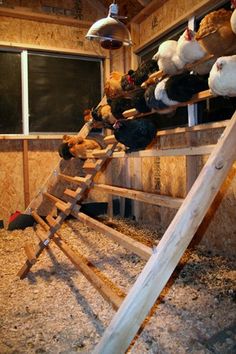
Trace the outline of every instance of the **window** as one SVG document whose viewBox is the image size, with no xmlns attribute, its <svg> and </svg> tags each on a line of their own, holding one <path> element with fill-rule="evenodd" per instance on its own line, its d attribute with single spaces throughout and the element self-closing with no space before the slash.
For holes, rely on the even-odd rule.
<svg viewBox="0 0 236 354">
<path fill-rule="evenodd" d="M 102 75 L 101 65 L 102 63 L 101 59 L 84 58 L 76 56 L 58 55 L 47 53 L 41 53 L 24 51 L 21 53 L 16 53 L 0 52 L 1 71 L 5 74 L 0 76 L 0 92 L 1 96 L 0 105 L 0 133 L 18 133 L 16 134 L 41 133 L 78 132 L 84 124 L 83 117 L 83 111 L 98 104 L 101 99 Z M 21 88 L 21 76 L 22 78 L 22 91 Z"/>
<path fill-rule="evenodd" d="M 0 133 L 5 134 L 17 134 L 22 133 L 22 122 L 21 113 L 22 109 L 21 98 L 21 57 L 20 53 L 10 52 L 0 52 Z"/>
</svg>

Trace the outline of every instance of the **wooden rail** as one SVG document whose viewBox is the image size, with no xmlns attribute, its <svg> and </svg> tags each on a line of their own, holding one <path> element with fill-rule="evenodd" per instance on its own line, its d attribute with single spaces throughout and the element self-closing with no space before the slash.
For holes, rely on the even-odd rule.
<svg viewBox="0 0 236 354">
<path fill-rule="evenodd" d="M 109 194 L 116 195 L 136 200 L 155 205 L 159 205 L 167 207 L 172 208 L 178 209 L 181 205 L 184 199 L 180 198 L 176 198 L 168 196 L 163 195 L 159 195 L 152 193 L 143 192 L 141 191 L 124 188 L 112 186 L 111 185 L 99 184 L 96 183 L 92 185 L 94 189 L 97 190 L 108 193 Z"/>
</svg>

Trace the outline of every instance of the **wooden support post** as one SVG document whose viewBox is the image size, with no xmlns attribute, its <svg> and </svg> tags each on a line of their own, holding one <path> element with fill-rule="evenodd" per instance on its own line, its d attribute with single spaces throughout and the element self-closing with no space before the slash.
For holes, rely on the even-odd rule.
<svg viewBox="0 0 236 354">
<path fill-rule="evenodd" d="M 184 202 L 171 223 L 157 247 L 119 309 L 104 334 L 100 342 L 93 352 L 93 354 L 118 354 L 125 353 L 137 331 L 161 292 L 193 237 L 228 173 L 232 165 L 236 158 L 236 146 L 235 142 L 236 130 L 236 111 L 218 142 L 216 147 L 209 158 L 187 196 Z"/>
<path fill-rule="evenodd" d="M 28 140 L 24 139 L 23 142 L 23 173 L 24 191 L 24 196 L 25 208 L 26 208 L 30 201 L 29 182 L 29 173 L 28 154 Z"/>
<path fill-rule="evenodd" d="M 198 170 L 199 160 L 199 156 L 195 155 L 191 156 L 186 156 L 186 193 L 188 193 L 195 181 L 198 176 L 199 172 Z M 196 145 L 197 139 L 196 132 L 186 132 L 187 144 L 188 146 L 192 146 Z"/>
</svg>

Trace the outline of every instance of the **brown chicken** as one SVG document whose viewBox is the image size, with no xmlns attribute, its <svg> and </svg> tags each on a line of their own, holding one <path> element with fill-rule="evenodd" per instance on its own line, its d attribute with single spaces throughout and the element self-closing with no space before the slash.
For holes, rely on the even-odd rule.
<svg viewBox="0 0 236 354">
<path fill-rule="evenodd" d="M 88 109 L 87 108 L 84 112 L 83 119 L 84 117 L 84 122 L 87 122 L 92 121 L 92 128 L 98 129 L 102 129 L 103 127 L 103 123 L 94 120 L 92 114 L 92 110 Z"/>
<path fill-rule="evenodd" d="M 121 95 L 122 91 L 123 91 L 121 85 L 121 81 L 123 74 L 119 72 L 115 71 L 110 74 L 110 78 L 105 82 L 104 91 L 108 99 L 109 98 L 113 98 Z"/>
<path fill-rule="evenodd" d="M 90 151 L 96 149 L 102 149 L 102 147 L 96 140 L 92 139 L 86 139 L 78 135 L 74 136 L 63 135 L 63 142 L 59 147 L 58 151 L 60 156 L 66 160 L 68 160 L 72 158 L 73 157 L 82 158 L 86 158 L 86 153 L 87 153 L 89 149 Z"/>
<path fill-rule="evenodd" d="M 198 31 L 195 37 L 206 50 L 207 52 L 216 56 L 222 56 L 226 54 L 231 54 L 230 51 L 235 47 L 236 41 L 236 36 L 231 29 L 230 20 L 232 12 L 224 9 L 219 9 L 221 10 L 214 11 L 205 16 L 202 20 Z"/>
</svg>

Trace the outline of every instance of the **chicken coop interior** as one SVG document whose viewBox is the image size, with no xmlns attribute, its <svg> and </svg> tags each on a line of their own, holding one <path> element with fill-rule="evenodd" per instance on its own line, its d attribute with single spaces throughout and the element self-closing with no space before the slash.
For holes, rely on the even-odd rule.
<svg viewBox="0 0 236 354">
<path fill-rule="evenodd" d="M 236 237 L 236 1 L 190 0 L 28 0 L 1 0 L 0 5 L 0 233 L 0 267 L 1 271 L 0 298 L 0 353 L 117 354 L 125 353 L 140 354 L 233 354 L 236 350 Z"/>
</svg>

